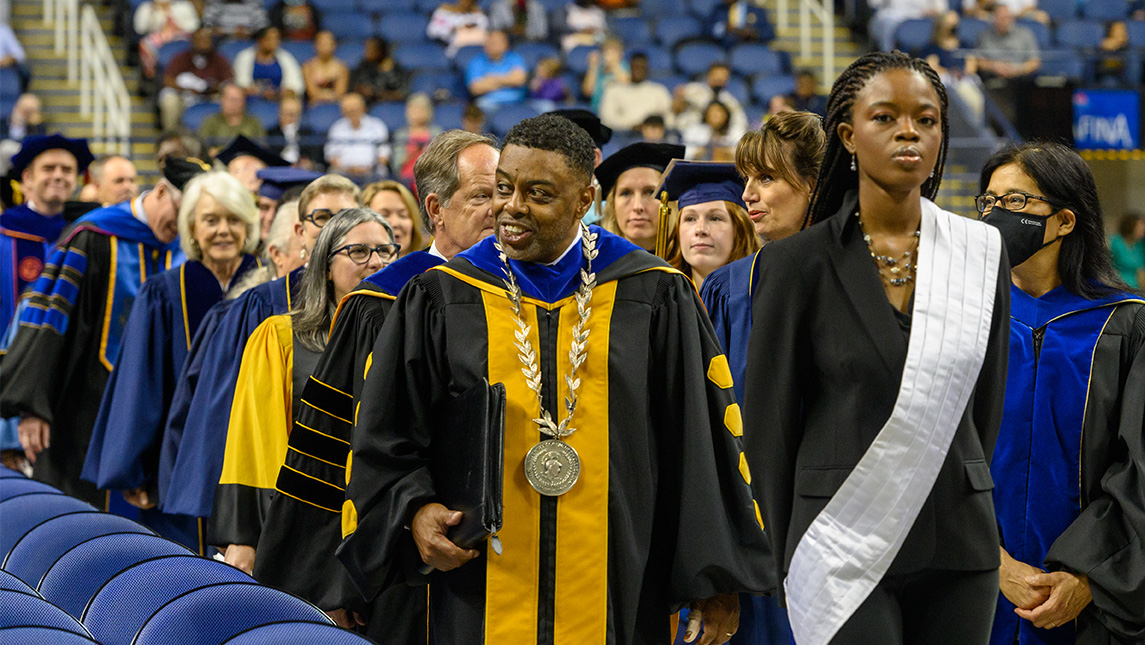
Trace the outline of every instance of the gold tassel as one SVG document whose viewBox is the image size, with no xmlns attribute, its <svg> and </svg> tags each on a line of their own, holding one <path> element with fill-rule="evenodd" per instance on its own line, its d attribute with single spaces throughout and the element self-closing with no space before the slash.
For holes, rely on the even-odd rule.
<svg viewBox="0 0 1145 645">
<path fill-rule="evenodd" d="M 19 181 L 13 179 L 9 181 L 12 191 L 12 199 L 13 203 L 8 206 L 16 206 L 24 203 L 24 198 L 21 185 Z"/>
<path fill-rule="evenodd" d="M 671 212 L 669 205 L 668 195 L 667 191 L 662 191 L 660 195 L 659 216 L 657 228 L 655 248 L 655 254 L 662 259 L 667 259 L 667 252 L 669 232 L 669 224 Z"/>
</svg>

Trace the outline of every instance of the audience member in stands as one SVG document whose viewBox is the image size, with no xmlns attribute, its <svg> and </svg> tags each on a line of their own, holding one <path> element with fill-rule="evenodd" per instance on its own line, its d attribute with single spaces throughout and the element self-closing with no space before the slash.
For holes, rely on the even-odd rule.
<svg viewBox="0 0 1145 645">
<path fill-rule="evenodd" d="M 184 159 L 189 157 L 202 158 L 202 143 L 195 137 L 176 129 L 170 129 L 161 133 L 157 139 L 156 158 L 158 169 L 162 172 L 165 166 L 166 159 L 170 157 Z"/>
<path fill-rule="evenodd" d="M 322 27 L 322 14 L 320 10 L 307 0 L 279 0 L 269 11 L 269 24 L 279 29 L 282 38 L 289 41 L 309 42 L 313 40 Z"/>
<path fill-rule="evenodd" d="M 1135 213 L 1126 213 L 1120 220 L 1117 234 L 1111 235 L 1109 240 L 1112 253 L 1112 262 L 1115 269 L 1129 286 L 1136 289 L 1145 288 L 1145 218 Z"/>
<path fill-rule="evenodd" d="M 321 147 L 321 135 L 315 133 L 302 122 L 302 101 L 297 97 L 284 97 L 279 104 L 279 123 L 267 133 L 267 145 L 280 156 L 293 165 L 304 168 L 312 168 L 321 163 L 323 158 Z"/>
<path fill-rule="evenodd" d="M 433 12 L 426 31 L 427 38 L 447 44 L 446 56 L 452 57 L 461 47 L 484 44 L 489 26 L 489 21 L 478 5 L 477 0 L 458 0 L 453 4 L 442 4 Z"/>
<path fill-rule="evenodd" d="M 703 122 L 689 127 L 681 132 L 682 143 L 688 148 L 687 159 L 728 162 L 734 160 L 734 149 L 739 137 L 729 137 L 730 125 L 730 114 L 727 107 L 718 100 L 713 102 L 705 109 Z"/>
<path fill-rule="evenodd" d="M 1106 33 L 1097 50 L 1095 70 L 1096 81 L 1100 84 L 1115 85 L 1131 82 L 1125 75 L 1127 59 L 1126 58 L 1129 48 L 1128 30 L 1124 21 L 1113 21 L 1107 25 Z"/>
<path fill-rule="evenodd" d="M 1009 5 L 997 4 L 993 11 L 993 27 L 979 35 L 977 43 L 977 66 L 979 74 L 1008 119 L 1016 120 L 1021 92 L 1031 84 L 1034 76 L 1041 67 L 1040 54 L 1036 38 L 1029 28 L 1016 24 L 1014 15 Z"/>
<path fill-rule="evenodd" d="M 353 91 L 361 95 L 370 104 L 381 101 L 398 101 L 403 99 L 408 92 L 409 74 L 399 66 L 392 56 L 388 43 L 381 38 L 372 37 L 365 40 L 362 58 L 360 62 L 350 75 L 350 86 Z"/>
<path fill-rule="evenodd" d="M 495 0 L 489 10 L 490 28 L 504 31 L 515 40 L 544 41 L 548 38 L 548 19 L 544 5 L 538 0 Z"/>
<path fill-rule="evenodd" d="M 359 183 L 364 183 L 387 175 L 391 151 L 388 127 L 380 119 L 366 114 L 366 105 L 364 99 L 356 93 L 350 93 L 341 100 L 341 108 L 343 117 L 335 122 L 328 131 L 325 149 L 325 157 L 330 171 L 345 175 Z"/>
<path fill-rule="evenodd" d="M 305 83 L 307 99 L 312 104 L 338 101 L 348 92 L 350 72 L 345 63 L 335 56 L 337 44 L 334 35 L 328 31 L 320 31 L 314 41 L 315 57 L 306 62 L 302 69 Z"/>
<path fill-rule="evenodd" d="M 486 134 L 486 116 L 484 111 L 474 103 L 467 104 L 462 117 L 462 129 L 468 132 L 479 134 Z"/>
<path fill-rule="evenodd" d="M 493 110 L 502 105 L 522 102 L 526 97 L 527 67 L 523 59 L 517 54 L 509 50 L 509 40 L 503 31 L 491 31 L 488 35 L 482 52 L 469 61 L 465 75 L 466 84 L 477 105 L 486 111 Z"/>
<path fill-rule="evenodd" d="M 191 35 L 191 48 L 175 56 L 164 70 L 164 87 L 158 95 L 162 127 L 166 130 L 178 129 L 182 114 L 188 106 L 212 100 L 221 85 L 233 78 L 233 71 L 227 59 L 217 52 L 210 29 L 200 28 Z"/>
<path fill-rule="evenodd" d="M 1016 18 L 1033 20 L 1047 25 L 1051 24 L 1049 14 L 1038 8 L 1038 0 L 963 0 L 963 13 L 969 17 L 991 21 L 994 6 L 1003 5 L 1008 7 Z"/>
<path fill-rule="evenodd" d="M 276 101 L 286 94 L 303 95 L 305 87 L 301 68 L 293 55 L 280 47 L 281 41 L 278 29 L 273 27 L 267 27 L 255 32 L 255 45 L 240 52 L 235 58 L 233 66 L 236 83 L 250 95 L 256 95 L 269 100 Z"/>
<path fill-rule="evenodd" d="M 394 175 L 408 186 L 414 186 L 413 166 L 434 137 L 442 132 L 442 128 L 434 124 L 434 106 L 429 96 L 423 93 L 414 93 L 406 102 L 406 125 L 396 130 L 392 138 L 392 159 L 391 164 Z M 405 244 L 399 240 L 398 244 L 403 244 L 403 254 L 405 250 Z M 369 204 L 368 199 L 363 202 Z"/>
<path fill-rule="evenodd" d="M 13 141 L 18 144 L 27 136 L 47 134 L 47 126 L 42 109 L 42 103 L 38 96 L 30 93 L 24 93 L 17 99 L 7 122 L 0 122 L 0 139 Z M 8 161 L 6 156 L 4 162 Z"/>
<path fill-rule="evenodd" d="M 692 126 L 703 122 L 706 109 L 714 101 L 718 101 L 726 107 L 730 115 L 729 137 L 737 141 L 748 129 L 746 113 L 738 100 L 726 89 L 731 73 L 727 63 L 717 62 L 710 66 L 703 81 L 692 82 L 675 88 L 673 95 L 672 111 L 675 116 L 674 127 L 682 132 Z"/>
<path fill-rule="evenodd" d="M 187 39 L 190 34 L 199 28 L 199 15 L 194 5 L 188 0 L 147 0 L 138 6 L 134 13 L 133 22 L 135 32 L 139 37 L 139 53 L 144 73 L 149 79 L 155 76 L 159 48 L 168 42 Z"/>
<path fill-rule="evenodd" d="M 631 57 L 630 64 L 631 73 L 628 81 L 614 81 L 604 89 L 599 111 L 602 122 L 614 130 L 623 131 L 636 130 L 649 116 L 656 115 L 665 118 L 672 114 L 672 97 L 667 87 L 660 83 L 648 79 L 649 69 L 648 59 L 645 53 L 636 53 Z"/>
<path fill-rule="evenodd" d="M 91 163 L 88 169 L 90 180 L 89 185 L 94 186 L 96 191 L 94 200 L 104 206 L 118 204 L 134 198 L 139 192 L 136 168 L 132 161 L 122 156 L 116 155 L 110 155 L 98 159 Z"/>
<path fill-rule="evenodd" d="M 779 113 L 796 110 L 791 97 L 786 95 L 773 95 L 768 102 L 768 108 L 763 120 L 765 120 Z"/>
<path fill-rule="evenodd" d="M 818 93 L 819 85 L 817 77 L 813 70 L 807 68 L 799 71 L 796 75 L 796 84 L 794 93 L 788 97 L 792 106 L 795 110 L 811 112 L 822 116 L 826 115 L 826 97 Z"/>
<path fill-rule="evenodd" d="M 543 59 L 537 63 L 535 74 L 529 85 L 529 99 L 539 111 L 545 112 L 557 109 L 558 104 L 570 103 L 572 96 L 564 80 L 559 74 L 561 67 L 560 58 L 553 57 Z"/>
<path fill-rule="evenodd" d="M 892 51 L 896 49 L 895 42 L 895 33 L 899 25 L 907 20 L 938 16 L 950 9 L 947 0 L 871 0 L 870 5 L 877 8 L 868 26 L 869 35 L 873 45 L 883 51 Z"/>
<path fill-rule="evenodd" d="M 722 0 L 708 15 L 706 30 L 710 36 L 728 47 L 744 42 L 769 42 L 775 37 L 774 30 L 768 19 L 766 11 L 761 5 L 749 0 Z"/>
<path fill-rule="evenodd" d="M 16 70 L 20 78 L 21 92 L 26 91 L 30 80 L 30 69 L 26 63 L 26 54 L 19 41 L 8 22 L 5 20 L 0 22 L 0 69 L 10 68 Z"/>
<path fill-rule="evenodd" d="M 262 0 L 205 0 L 202 12 L 202 24 L 213 29 L 216 36 L 224 36 L 239 39 L 245 39 L 269 24 L 267 14 Z"/>
<path fill-rule="evenodd" d="M 198 136 L 208 147 L 216 149 L 226 144 L 241 134 L 251 139 L 260 140 L 265 139 L 266 133 L 261 121 L 246 111 L 246 96 L 242 88 L 230 81 L 222 85 L 219 103 L 221 111 L 206 118 L 201 124 Z"/>
<path fill-rule="evenodd" d="M 581 90 L 583 95 L 590 98 L 590 103 L 593 110 L 599 112 L 605 88 L 613 83 L 628 83 L 630 79 L 630 72 L 627 64 L 624 60 L 624 47 L 622 41 L 615 37 L 608 37 L 599 50 L 590 52 L 588 59 L 588 68 L 583 80 Z"/>
<path fill-rule="evenodd" d="M 654 143 L 661 142 L 672 143 L 669 139 L 665 122 L 664 117 L 655 114 L 647 117 L 638 127 L 638 131 L 642 141 Z"/>
<path fill-rule="evenodd" d="M 960 18 L 956 12 L 950 11 L 935 20 L 930 43 L 918 53 L 939 75 L 948 89 L 954 91 L 969 110 L 968 116 L 976 123 L 984 123 L 984 90 L 981 80 L 977 75 L 977 58 L 972 55 L 959 55 L 960 44 L 958 33 Z"/>
<path fill-rule="evenodd" d="M 362 196 L 363 204 L 384 217 L 393 230 L 394 243 L 400 246 L 399 254 L 404 257 L 408 253 L 425 249 L 428 245 L 422 230 L 418 200 L 410 190 L 400 182 L 389 180 L 370 184 L 363 189 Z"/>
<path fill-rule="evenodd" d="M 561 35 L 561 44 L 563 51 L 567 53 L 579 46 L 596 46 L 603 40 L 607 27 L 607 19 L 604 11 L 591 0 L 574 0 L 562 9 L 556 22 Z"/>
</svg>

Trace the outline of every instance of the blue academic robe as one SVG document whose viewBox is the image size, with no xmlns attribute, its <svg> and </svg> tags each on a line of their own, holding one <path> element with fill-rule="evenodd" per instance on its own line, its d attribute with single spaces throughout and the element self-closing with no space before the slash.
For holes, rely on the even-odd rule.
<svg viewBox="0 0 1145 645">
<path fill-rule="evenodd" d="M 224 296 L 225 289 L 202 262 L 192 261 L 153 277 L 143 286 L 132 308 L 124 332 L 133 341 L 122 346 L 114 371 L 108 381 L 89 445 L 83 476 L 101 489 L 124 490 L 142 487 L 155 488 L 158 455 L 165 423 L 177 380 L 191 346 L 191 340 L 207 311 Z M 163 535 L 202 553 L 201 532 L 198 518 L 165 514 L 152 508 L 141 513 L 141 521 Z M 260 263 L 253 255 L 246 255 L 232 279 L 231 284 Z"/>
<path fill-rule="evenodd" d="M 1004 414 L 991 465 L 995 503 L 1002 545 L 1016 560 L 1053 571 L 1065 566 L 1088 574 L 1095 601 L 1076 620 L 1051 630 L 1038 629 L 1015 614 L 1013 605 L 1000 593 L 991 644 L 1069 644 L 1094 641 L 1082 637 L 1079 625 L 1088 630 L 1097 626 L 1092 619 L 1126 628 L 1128 622 L 1117 618 L 1118 608 L 1135 614 L 1138 632 L 1117 634 L 1130 643 L 1145 635 L 1145 616 L 1141 616 L 1142 570 L 1130 565 L 1133 552 L 1141 562 L 1140 535 L 1135 548 L 1117 537 L 1143 528 L 1141 490 L 1123 490 L 1113 473 L 1122 470 L 1121 459 L 1140 468 L 1141 402 L 1145 389 L 1140 390 L 1140 357 L 1126 365 L 1120 354 L 1131 358 L 1140 348 L 1122 314 L 1137 318 L 1137 335 L 1142 329 L 1141 297 L 1122 292 L 1089 301 L 1061 286 L 1036 299 L 1015 286 L 1011 291 L 1011 339 Z M 1124 446 L 1118 446 L 1118 434 L 1130 437 Z M 1082 565 L 1096 560 L 1104 565 Z"/>
<path fill-rule="evenodd" d="M 747 362 L 747 351 L 752 322 L 753 280 L 760 251 L 717 269 L 704 280 L 701 296 L 718 338 L 725 352 L 733 378 L 733 389 L 741 409 L 744 404 L 744 379 Z M 792 638 L 786 611 L 778 605 L 776 598 L 768 596 L 754 596 L 743 594 L 740 599 L 741 612 L 739 632 L 729 641 L 732 645 L 757 645 L 789 643 Z M 676 643 L 682 643 L 684 619 Z"/>
<path fill-rule="evenodd" d="M 63 215 L 43 216 L 25 204 L 6 209 L 0 216 L 0 338 L 4 335 L 15 314 L 16 303 L 24 290 L 38 278 L 43 268 L 45 259 L 66 225 Z"/>
<path fill-rule="evenodd" d="M 203 357 L 199 364 L 198 381 L 211 387 L 195 387 L 188 402 L 175 401 L 169 417 L 164 449 L 170 453 L 160 459 L 160 508 L 167 513 L 210 518 L 215 488 L 222 470 L 226 436 L 238 373 L 247 339 L 260 324 L 271 316 L 289 312 L 304 269 L 299 268 L 282 278 L 254 287 L 230 303 L 210 339 L 204 339 L 201 345 Z"/>
</svg>

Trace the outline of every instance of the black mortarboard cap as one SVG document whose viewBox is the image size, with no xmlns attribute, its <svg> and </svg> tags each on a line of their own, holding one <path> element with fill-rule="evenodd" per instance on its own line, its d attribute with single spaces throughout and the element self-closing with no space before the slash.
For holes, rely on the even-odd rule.
<svg viewBox="0 0 1145 645">
<path fill-rule="evenodd" d="M 211 170 L 211 166 L 205 162 L 196 158 L 187 158 L 168 156 L 165 160 L 163 172 L 163 177 L 177 189 L 182 192 L 190 180 L 197 175 Z"/>
<path fill-rule="evenodd" d="M 268 166 L 274 167 L 291 165 L 287 161 L 267 148 L 242 135 L 238 135 L 230 144 L 216 155 L 217 159 L 224 164 L 228 164 L 236 158 L 242 156 L 251 156 L 260 160 Z"/>
<path fill-rule="evenodd" d="M 287 166 L 285 167 L 270 167 L 257 171 L 256 176 L 262 181 L 257 194 L 278 201 L 287 189 L 300 185 L 306 185 L 324 175 L 320 172 Z"/>
<path fill-rule="evenodd" d="M 669 201 L 676 201 L 678 209 L 697 204 L 720 200 L 728 201 L 745 207 L 742 195 L 745 186 L 734 164 L 713 162 L 675 160 L 666 168 L 657 194 L 667 190 Z"/>
<path fill-rule="evenodd" d="M 663 172 L 673 159 L 682 159 L 685 154 L 685 147 L 681 145 L 662 143 L 639 142 L 629 145 L 606 158 L 595 170 L 595 174 L 600 184 L 602 195 L 607 196 L 618 180 L 619 176 L 629 169 L 644 167 Z"/>
<path fill-rule="evenodd" d="M 601 148 L 611 140 L 613 133 L 612 129 L 602 124 L 598 116 L 589 110 L 581 109 L 562 109 L 547 113 L 562 117 L 572 122 L 587 132 L 593 140 L 597 148 Z"/>
<path fill-rule="evenodd" d="M 39 155 L 49 150 L 60 149 L 68 151 L 76 158 L 79 173 L 83 173 L 94 159 L 86 139 L 72 139 L 57 133 L 49 135 L 35 135 L 24 138 L 20 151 L 11 157 L 12 170 L 16 177 L 20 177 L 22 173 L 33 161 Z"/>
</svg>

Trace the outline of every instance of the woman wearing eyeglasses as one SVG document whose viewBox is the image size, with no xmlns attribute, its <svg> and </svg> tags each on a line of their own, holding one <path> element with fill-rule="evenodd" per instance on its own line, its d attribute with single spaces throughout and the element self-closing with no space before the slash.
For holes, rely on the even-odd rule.
<svg viewBox="0 0 1145 645">
<path fill-rule="evenodd" d="M 1060 144 L 1035 142 L 1005 148 L 994 155 L 982 169 L 977 207 L 985 221 L 1000 228 L 1012 265 L 1010 353 L 1003 419 L 991 466 L 1001 543 L 1000 592 L 991 643 L 1141 643 L 1145 639 L 1145 425 L 1145 300 L 1130 290 L 1113 268 L 1094 180 L 1086 163 L 1072 150 Z"/>
<path fill-rule="evenodd" d="M 324 223 L 314 245 L 292 313 L 272 316 L 257 327 L 245 345 L 236 385 L 225 445 L 222 474 L 215 492 L 209 530 L 209 542 L 224 550 L 226 561 L 251 573 L 268 506 L 286 451 L 288 431 L 299 407 L 307 404 L 299 396 L 325 346 L 336 304 L 362 280 L 397 259 L 400 248 L 393 240 L 393 231 L 382 215 L 368 209 L 353 208 L 340 211 Z"/>
</svg>

